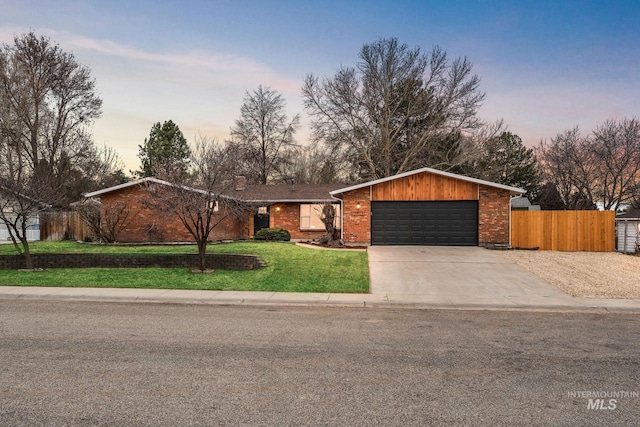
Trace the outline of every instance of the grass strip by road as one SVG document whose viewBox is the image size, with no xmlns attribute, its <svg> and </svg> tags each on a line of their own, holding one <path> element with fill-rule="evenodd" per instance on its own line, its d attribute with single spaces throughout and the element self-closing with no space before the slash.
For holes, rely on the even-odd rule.
<svg viewBox="0 0 640 427">
<path fill-rule="evenodd" d="M 23 272 L 12 270 L 0 270 L 0 285 L 139 288 L 259 291 L 292 292 L 367 293 L 369 288 L 367 256 L 365 252 L 347 251 L 327 251 L 304 248 L 288 243 L 258 242 L 239 242 L 212 245 L 208 246 L 208 253 L 255 254 L 265 261 L 268 266 L 258 270 L 242 271 L 217 270 L 212 274 L 194 274 L 183 268 L 172 269 L 158 268 L 116 268 L 48 269 L 43 271 Z M 123 246 L 62 242 L 35 242 L 30 245 L 32 253 L 77 253 L 148 254 L 180 254 L 197 252 L 195 245 L 157 245 Z M 0 245 L 0 255 L 15 255 L 12 245 Z"/>
</svg>

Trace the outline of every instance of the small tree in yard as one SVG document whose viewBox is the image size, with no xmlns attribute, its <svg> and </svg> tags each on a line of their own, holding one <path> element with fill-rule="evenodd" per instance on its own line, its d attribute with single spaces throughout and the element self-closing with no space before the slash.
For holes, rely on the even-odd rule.
<svg viewBox="0 0 640 427">
<path fill-rule="evenodd" d="M 76 210 L 79 214 L 81 218 L 89 227 L 96 238 L 105 243 L 115 243 L 119 234 L 123 230 L 129 225 L 135 216 L 128 205 L 122 202 L 118 202 L 113 206 L 106 207 L 102 213 L 100 202 L 92 199 L 87 199 L 81 204 L 76 206 Z"/>
<path fill-rule="evenodd" d="M 166 213 L 176 215 L 197 244 L 199 257 L 199 271 L 207 270 L 205 254 L 211 232 L 225 220 L 232 217 L 241 218 L 246 212 L 246 207 L 237 200 L 224 196 L 225 192 L 233 189 L 233 178 L 232 162 L 227 161 L 231 153 L 226 146 L 215 141 L 200 137 L 191 151 L 190 160 L 192 170 L 190 174 L 165 172 L 159 175 L 170 182 L 170 185 L 158 186 L 151 203 Z"/>
<path fill-rule="evenodd" d="M 33 270 L 34 266 L 29 247 L 27 231 L 29 227 L 29 221 L 36 217 L 38 213 L 47 208 L 48 206 L 14 189 L 22 187 L 17 185 L 13 187 L 3 187 L 0 183 L 0 221 L 5 224 L 12 242 L 17 252 L 24 257 L 26 269 Z"/>
<path fill-rule="evenodd" d="M 340 245 L 340 234 L 339 229 L 335 226 L 336 214 L 335 206 L 330 203 L 325 203 L 322 207 L 320 218 L 324 225 L 329 239 L 328 245 L 332 246 L 336 246 Z"/>
</svg>

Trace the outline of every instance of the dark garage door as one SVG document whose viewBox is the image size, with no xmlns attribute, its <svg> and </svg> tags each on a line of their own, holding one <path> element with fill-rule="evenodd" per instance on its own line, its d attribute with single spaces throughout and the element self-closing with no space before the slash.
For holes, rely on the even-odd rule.
<svg viewBox="0 0 640 427">
<path fill-rule="evenodd" d="M 478 201 L 379 201 L 371 203 L 372 212 L 371 229 L 373 245 L 425 245 L 458 246 L 478 246 Z"/>
</svg>

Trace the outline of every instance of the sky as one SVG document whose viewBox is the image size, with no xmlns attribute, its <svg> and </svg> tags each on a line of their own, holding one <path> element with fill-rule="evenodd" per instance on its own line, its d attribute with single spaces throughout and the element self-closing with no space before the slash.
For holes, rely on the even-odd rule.
<svg viewBox="0 0 640 427">
<path fill-rule="evenodd" d="M 139 169 L 138 149 L 156 122 L 175 121 L 190 142 L 199 135 L 225 140 L 239 115 L 244 96 L 262 85 L 279 91 L 286 101 L 288 116 L 300 114 L 302 125 L 296 139 L 299 144 L 309 144 L 309 120 L 304 111 L 301 90 L 304 78 L 310 74 L 321 78 L 333 76 L 341 66 L 355 66 L 362 45 L 393 36 L 401 42 L 428 52 L 436 44 L 452 58 L 466 57 L 481 80 L 480 89 L 487 94 L 478 116 L 489 123 L 500 119 L 530 147 L 576 126 L 586 135 L 607 120 L 640 115 L 640 0 L 573 1 L 569 0 L 508 1 L 406 0 L 380 1 L 349 0 L 316 2 L 301 0 L 170 1 L 0 0 L 0 42 L 12 44 L 14 37 L 31 31 L 48 37 L 93 72 L 98 96 L 103 99 L 103 114 L 93 125 L 94 142 L 114 148 L 123 158 L 125 171 Z"/>
</svg>

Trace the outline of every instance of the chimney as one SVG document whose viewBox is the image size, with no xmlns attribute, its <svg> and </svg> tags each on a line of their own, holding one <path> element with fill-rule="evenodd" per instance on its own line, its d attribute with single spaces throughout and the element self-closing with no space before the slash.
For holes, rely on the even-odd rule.
<svg viewBox="0 0 640 427">
<path fill-rule="evenodd" d="M 291 179 L 291 190 L 292 192 L 295 191 L 295 180 L 293 179 Z"/>
<path fill-rule="evenodd" d="M 246 189 L 246 185 L 247 181 L 245 176 L 235 176 L 234 180 L 235 182 L 235 190 L 238 191 L 243 191 Z"/>
</svg>

